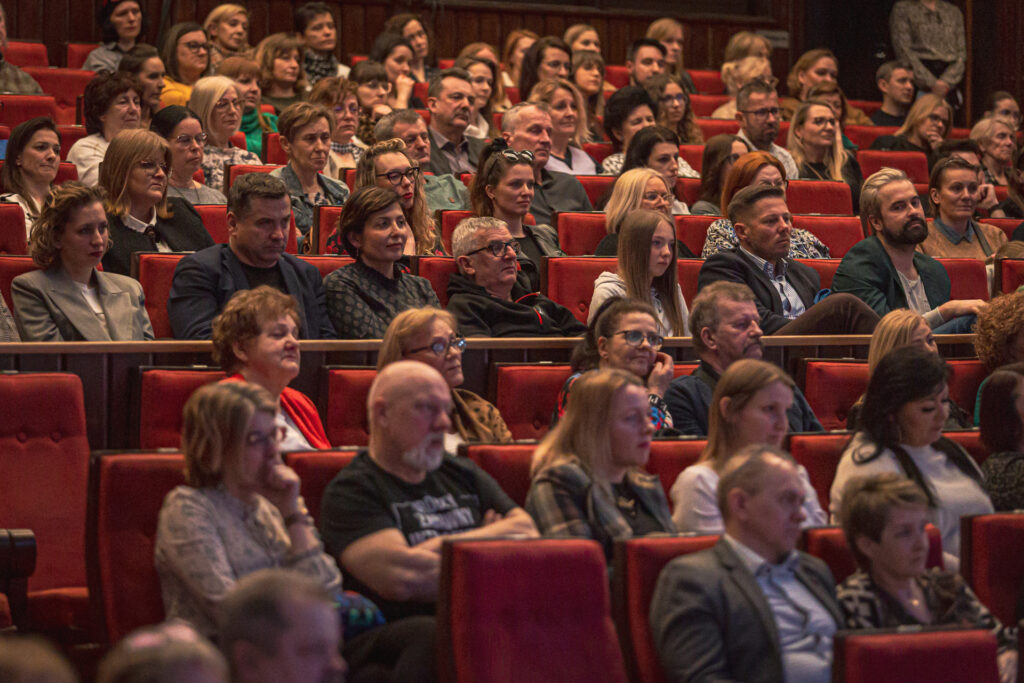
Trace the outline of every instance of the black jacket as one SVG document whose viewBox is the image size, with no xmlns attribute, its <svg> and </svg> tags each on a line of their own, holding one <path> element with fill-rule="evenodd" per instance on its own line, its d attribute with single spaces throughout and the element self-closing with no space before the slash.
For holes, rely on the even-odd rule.
<svg viewBox="0 0 1024 683">
<path fill-rule="evenodd" d="M 447 308 L 458 320 L 461 335 L 470 336 L 513 337 L 577 336 L 585 332 L 586 326 L 566 308 L 538 293 L 529 293 L 518 281 L 512 288 L 510 301 L 499 299 L 461 274 L 451 274 L 447 291 L 449 299 Z"/>
<path fill-rule="evenodd" d="M 196 209 L 186 200 L 175 197 L 168 197 L 168 205 L 173 214 L 169 219 L 157 218 L 154 228 L 159 240 L 164 242 L 174 251 L 197 251 L 213 245 L 214 241 L 204 226 Z M 137 252 L 157 252 L 156 241 L 144 234 L 127 227 L 122 216 L 108 215 L 108 231 L 113 244 L 102 259 L 103 271 L 130 276 L 132 253 Z"/>
</svg>

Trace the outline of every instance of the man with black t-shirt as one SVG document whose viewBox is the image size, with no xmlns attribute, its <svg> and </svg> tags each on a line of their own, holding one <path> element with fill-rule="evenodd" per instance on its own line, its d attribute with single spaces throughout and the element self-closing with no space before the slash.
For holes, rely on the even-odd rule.
<svg viewBox="0 0 1024 683">
<path fill-rule="evenodd" d="M 433 614 L 439 586 L 442 540 L 503 536 L 538 537 L 533 519 L 502 490 L 496 481 L 469 459 L 449 456 L 444 453 L 444 435 L 450 430 L 451 392 L 441 375 L 429 365 L 414 361 L 402 361 L 386 366 L 376 377 L 368 395 L 369 446 L 335 477 L 325 491 L 320 519 L 321 533 L 327 551 L 338 559 L 346 578 L 346 587 L 373 599 L 389 622 L 408 616 Z"/>
<path fill-rule="evenodd" d="M 235 292 L 266 284 L 290 295 L 296 300 L 300 318 L 300 339 L 332 339 L 337 337 L 326 311 L 322 279 L 317 268 L 285 252 L 291 221 L 290 195 L 284 181 L 264 173 L 251 173 L 242 176 L 231 185 L 226 213 L 230 236 L 228 245 L 214 245 L 183 258 L 177 265 L 168 301 L 168 314 L 175 339 L 210 339 L 213 320 Z"/>
</svg>

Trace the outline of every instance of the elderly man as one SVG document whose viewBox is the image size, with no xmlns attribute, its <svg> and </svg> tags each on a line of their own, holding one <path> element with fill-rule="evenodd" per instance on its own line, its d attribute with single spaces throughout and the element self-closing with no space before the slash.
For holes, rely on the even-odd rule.
<svg viewBox="0 0 1024 683">
<path fill-rule="evenodd" d="M 629 72 L 630 78 L 630 85 L 636 85 L 643 86 L 649 78 L 664 72 L 666 67 L 666 49 L 660 41 L 650 38 L 641 38 L 632 42 L 627 49 L 627 59 L 625 65 Z"/>
<path fill-rule="evenodd" d="M 429 127 L 430 147 L 430 164 L 426 169 L 437 175 L 471 173 L 476 173 L 480 153 L 485 145 L 485 140 L 464 136 L 471 119 L 474 93 L 469 73 L 462 68 L 450 68 L 442 71 L 431 79 L 428 91 L 427 106 L 431 114 Z"/>
<path fill-rule="evenodd" d="M 453 253 L 460 273 L 451 275 L 447 291 L 449 296 L 448 309 L 458 320 L 460 332 L 467 336 L 479 335 L 496 337 L 573 336 L 582 334 L 587 328 L 568 309 L 538 293 L 530 293 L 518 277 L 519 271 L 517 260 L 520 248 L 503 221 L 488 216 L 461 220 L 453 235 Z"/>
<path fill-rule="evenodd" d="M 760 318 L 753 293 L 746 285 L 720 280 L 702 289 L 694 300 L 690 313 L 689 323 L 694 347 L 701 361 L 698 370 L 690 375 L 678 377 L 672 381 L 665 395 L 675 429 L 685 435 L 706 436 L 708 432 L 708 411 L 717 381 L 732 363 L 745 358 L 762 359 L 763 354 L 762 333 L 758 322 Z M 799 388 L 794 390 L 794 399 L 787 415 L 790 432 L 815 432 L 824 430 Z"/>
<path fill-rule="evenodd" d="M 908 61 L 898 60 L 892 60 L 882 64 L 876 72 L 876 84 L 883 97 L 882 107 L 870 116 L 872 124 L 879 126 L 902 126 L 910 107 L 914 100 L 915 91 L 913 67 Z"/>
<path fill-rule="evenodd" d="M 381 141 L 397 138 L 402 139 L 406 144 L 406 153 L 413 160 L 418 163 L 421 169 L 430 169 L 432 152 L 428 127 L 419 113 L 412 109 L 404 109 L 395 111 L 384 116 L 374 125 L 374 139 Z M 440 174 L 427 173 L 422 175 L 427 202 L 431 213 L 441 210 L 466 210 L 470 208 L 468 189 L 460 180 L 450 173 Z"/>
<path fill-rule="evenodd" d="M 840 263 L 833 280 L 833 289 L 837 292 L 848 292 L 860 298 L 880 316 L 898 308 L 909 308 L 923 315 L 935 333 L 969 333 L 976 314 L 987 304 L 980 300 L 951 300 L 951 281 L 944 267 L 933 258 L 917 251 L 917 246 L 929 236 L 919 196 L 906 174 L 899 170 L 884 168 L 871 175 L 863 184 L 860 202 L 862 223 L 874 234 L 853 246 Z"/>
<path fill-rule="evenodd" d="M 733 249 L 719 252 L 708 258 L 699 271 L 698 290 L 722 280 L 745 284 L 753 293 L 760 318 L 759 326 L 766 334 L 791 335 L 806 335 L 872 334 L 879 317 L 855 296 L 831 294 L 820 288 L 820 277 L 814 269 L 787 257 L 792 230 L 792 221 L 782 188 L 756 184 L 740 190 L 728 205 L 728 213 L 739 242 Z"/>
<path fill-rule="evenodd" d="M 168 313 L 174 337 L 178 339 L 210 339 L 213 319 L 236 291 L 267 285 L 295 297 L 300 315 L 300 336 L 304 339 L 336 338 L 335 331 L 326 312 L 324 290 L 318 269 L 290 254 L 284 253 L 291 221 L 290 195 L 284 181 L 263 173 L 251 173 L 240 177 L 230 188 L 227 208 L 229 243 L 210 247 L 185 257 L 177 265 L 168 301 Z"/>
<path fill-rule="evenodd" d="M 753 446 L 735 455 L 725 466 L 716 492 L 726 531 L 714 548 L 675 559 L 662 570 L 651 604 L 650 620 L 653 638 L 669 681 L 743 681 L 747 683 L 827 683 L 831 680 L 832 639 L 844 620 L 835 596 L 835 582 L 825 562 L 794 549 L 805 517 L 802 508 L 805 492 L 795 464 L 787 454 L 764 446 Z"/>
<path fill-rule="evenodd" d="M 736 118 L 741 126 L 738 135 L 754 150 L 766 151 L 776 158 L 784 167 L 787 179 L 798 179 L 799 175 L 795 161 L 788 151 L 774 142 L 779 132 L 782 118 L 778 95 L 774 85 L 760 79 L 755 79 L 741 88 L 738 92 L 736 102 L 737 109 Z"/>
<path fill-rule="evenodd" d="M 502 118 L 502 135 L 511 149 L 517 152 L 530 151 L 534 154 L 535 192 L 530 210 L 539 225 L 553 225 L 553 217 L 556 212 L 593 211 L 592 206 L 582 185 L 573 175 L 549 171 L 544 168 L 550 156 L 552 123 L 547 104 L 543 103 L 522 102 L 509 109 Z"/>
</svg>

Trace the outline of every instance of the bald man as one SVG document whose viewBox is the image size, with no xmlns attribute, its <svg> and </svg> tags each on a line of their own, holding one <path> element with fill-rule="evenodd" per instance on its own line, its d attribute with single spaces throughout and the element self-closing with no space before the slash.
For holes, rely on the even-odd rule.
<svg viewBox="0 0 1024 683">
<path fill-rule="evenodd" d="M 448 385 L 436 370 L 417 361 L 401 361 L 383 368 L 371 387 L 367 401 L 370 434 L 368 447 L 335 477 L 324 493 L 320 525 L 327 552 L 336 557 L 346 576 L 346 587 L 364 594 L 379 605 L 389 622 L 409 616 L 434 614 L 439 578 L 442 539 L 506 536 L 537 537 L 538 532 L 530 516 L 504 493 L 496 481 L 469 459 L 451 457 L 444 452 L 444 435 L 450 431 L 451 394 Z"/>
</svg>

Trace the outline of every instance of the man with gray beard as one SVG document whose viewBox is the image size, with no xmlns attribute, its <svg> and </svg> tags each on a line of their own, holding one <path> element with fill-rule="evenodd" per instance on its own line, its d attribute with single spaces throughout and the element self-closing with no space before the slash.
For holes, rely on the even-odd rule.
<svg viewBox="0 0 1024 683">
<path fill-rule="evenodd" d="M 469 459 L 452 457 L 444 453 L 444 436 L 450 429 L 451 391 L 441 375 L 429 365 L 414 361 L 400 361 L 387 366 L 376 377 L 368 395 L 369 447 L 363 451 L 331 481 L 324 494 L 320 524 L 326 550 L 337 559 L 346 576 L 346 589 L 357 591 L 376 602 L 389 622 L 414 615 L 433 615 L 437 599 L 442 540 L 506 536 L 535 537 L 539 534 L 530 516 L 502 491 L 497 482 Z"/>
<path fill-rule="evenodd" d="M 908 308 L 921 314 L 936 334 L 969 333 L 979 311 L 987 305 L 983 300 L 951 300 L 951 280 L 942 264 L 915 249 L 929 234 L 919 195 L 904 172 L 884 167 L 864 181 L 860 199 L 861 219 L 866 231 L 874 234 L 859 242 L 846 253 L 833 278 L 832 291 L 850 293 L 861 299 L 881 317 L 890 311 L 900 308 Z"/>
</svg>

